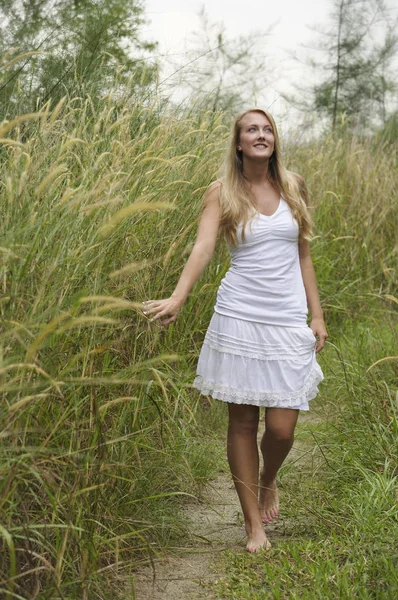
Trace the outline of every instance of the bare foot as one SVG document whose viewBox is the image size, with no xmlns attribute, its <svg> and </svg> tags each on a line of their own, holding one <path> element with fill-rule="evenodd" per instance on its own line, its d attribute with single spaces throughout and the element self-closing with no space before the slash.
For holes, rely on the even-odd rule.
<svg viewBox="0 0 398 600">
<path fill-rule="evenodd" d="M 263 482 L 263 475 L 260 478 L 259 510 L 263 522 L 267 523 L 275 518 L 279 515 L 279 500 L 277 487 L 275 481 L 268 483 Z"/>
<path fill-rule="evenodd" d="M 247 543 L 246 548 L 248 552 L 252 553 L 256 553 L 262 550 L 268 550 L 271 546 L 271 545 L 264 531 L 263 526 L 258 527 L 249 531 L 250 527 L 246 527 L 247 535 Z"/>
</svg>

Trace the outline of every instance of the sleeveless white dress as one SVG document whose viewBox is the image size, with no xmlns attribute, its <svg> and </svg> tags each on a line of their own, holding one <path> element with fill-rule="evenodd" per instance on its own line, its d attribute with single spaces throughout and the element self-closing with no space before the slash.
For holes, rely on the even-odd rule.
<svg viewBox="0 0 398 600">
<path fill-rule="evenodd" d="M 245 227 L 246 240 L 242 241 L 242 226 L 238 227 L 238 247 L 230 247 L 231 265 L 219 287 L 213 314 L 202 345 L 193 386 L 203 394 L 227 402 L 260 406 L 309 410 L 309 402 L 318 392 L 318 384 L 323 378 L 322 370 L 316 360 L 315 346 L 316 338 L 307 323 L 308 311 L 305 290 L 301 273 L 298 249 L 299 228 L 286 201 L 281 197 L 277 210 L 269 217 L 253 209 L 253 218 Z"/>
</svg>

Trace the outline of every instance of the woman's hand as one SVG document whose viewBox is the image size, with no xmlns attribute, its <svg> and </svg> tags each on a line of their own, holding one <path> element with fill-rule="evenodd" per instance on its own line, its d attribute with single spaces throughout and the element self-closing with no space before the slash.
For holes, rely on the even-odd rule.
<svg viewBox="0 0 398 600">
<path fill-rule="evenodd" d="M 322 350 L 328 337 L 326 327 L 323 318 L 313 318 L 311 321 L 310 327 L 314 335 L 317 339 L 315 346 L 315 349 L 317 353 Z"/>
<path fill-rule="evenodd" d="M 183 302 L 177 298 L 169 297 L 170 298 L 159 300 L 149 300 L 143 302 L 143 314 L 147 316 L 153 315 L 149 320 L 152 322 L 164 317 L 170 317 L 164 320 L 158 322 L 159 325 L 163 326 L 168 325 L 176 320 L 178 314 Z"/>
</svg>

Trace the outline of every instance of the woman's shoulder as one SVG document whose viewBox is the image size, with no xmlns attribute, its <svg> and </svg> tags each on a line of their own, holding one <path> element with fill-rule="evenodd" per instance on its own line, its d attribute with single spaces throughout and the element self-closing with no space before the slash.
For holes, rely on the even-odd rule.
<svg viewBox="0 0 398 600">
<path fill-rule="evenodd" d="M 222 182 L 223 183 L 221 179 L 217 179 L 211 183 L 210 184 L 207 189 L 207 192 L 215 190 L 219 190 L 217 191 L 220 192 L 222 186 Z"/>
<path fill-rule="evenodd" d="M 309 203 L 309 194 L 307 186 L 304 178 L 299 174 L 292 171 L 288 171 L 289 176 L 290 176 L 293 183 L 293 193 L 298 194 L 302 199 L 307 207 Z"/>
<path fill-rule="evenodd" d="M 300 186 L 305 186 L 305 181 L 303 177 L 299 174 L 293 171 L 288 170 L 287 172 L 290 178 L 294 181 Z"/>
<path fill-rule="evenodd" d="M 221 180 L 215 180 L 208 186 L 205 192 L 204 197 L 204 204 L 206 205 L 210 202 L 218 202 L 220 198 L 220 194 L 221 190 L 222 182 Z"/>
</svg>

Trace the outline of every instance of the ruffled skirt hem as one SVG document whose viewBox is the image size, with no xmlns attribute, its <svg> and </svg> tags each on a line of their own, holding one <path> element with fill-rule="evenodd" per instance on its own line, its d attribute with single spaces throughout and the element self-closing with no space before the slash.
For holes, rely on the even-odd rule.
<svg viewBox="0 0 398 600">
<path fill-rule="evenodd" d="M 237 389 L 229 386 L 217 384 L 217 382 L 208 381 L 199 375 L 195 378 L 192 385 L 204 395 L 208 395 L 214 398 L 228 403 L 241 404 L 246 404 L 271 408 L 272 407 L 286 408 L 304 410 L 309 410 L 308 402 L 317 396 L 319 391 L 317 386 L 324 378 L 320 367 L 316 361 L 302 389 L 292 392 L 274 392 L 245 389 Z"/>
<path fill-rule="evenodd" d="M 203 394 L 225 402 L 269 407 L 292 408 L 302 410 L 309 410 L 308 402 L 318 394 L 318 385 L 323 379 L 323 373 L 316 360 L 315 345 L 315 338 L 311 329 L 306 325 L 299 327 L 283 327 L 242 320 L 220 314 L 215 312 L 212 317 L 202 346 L 198 362 L 196 376 L 192 385 Z"/>
</svg>

